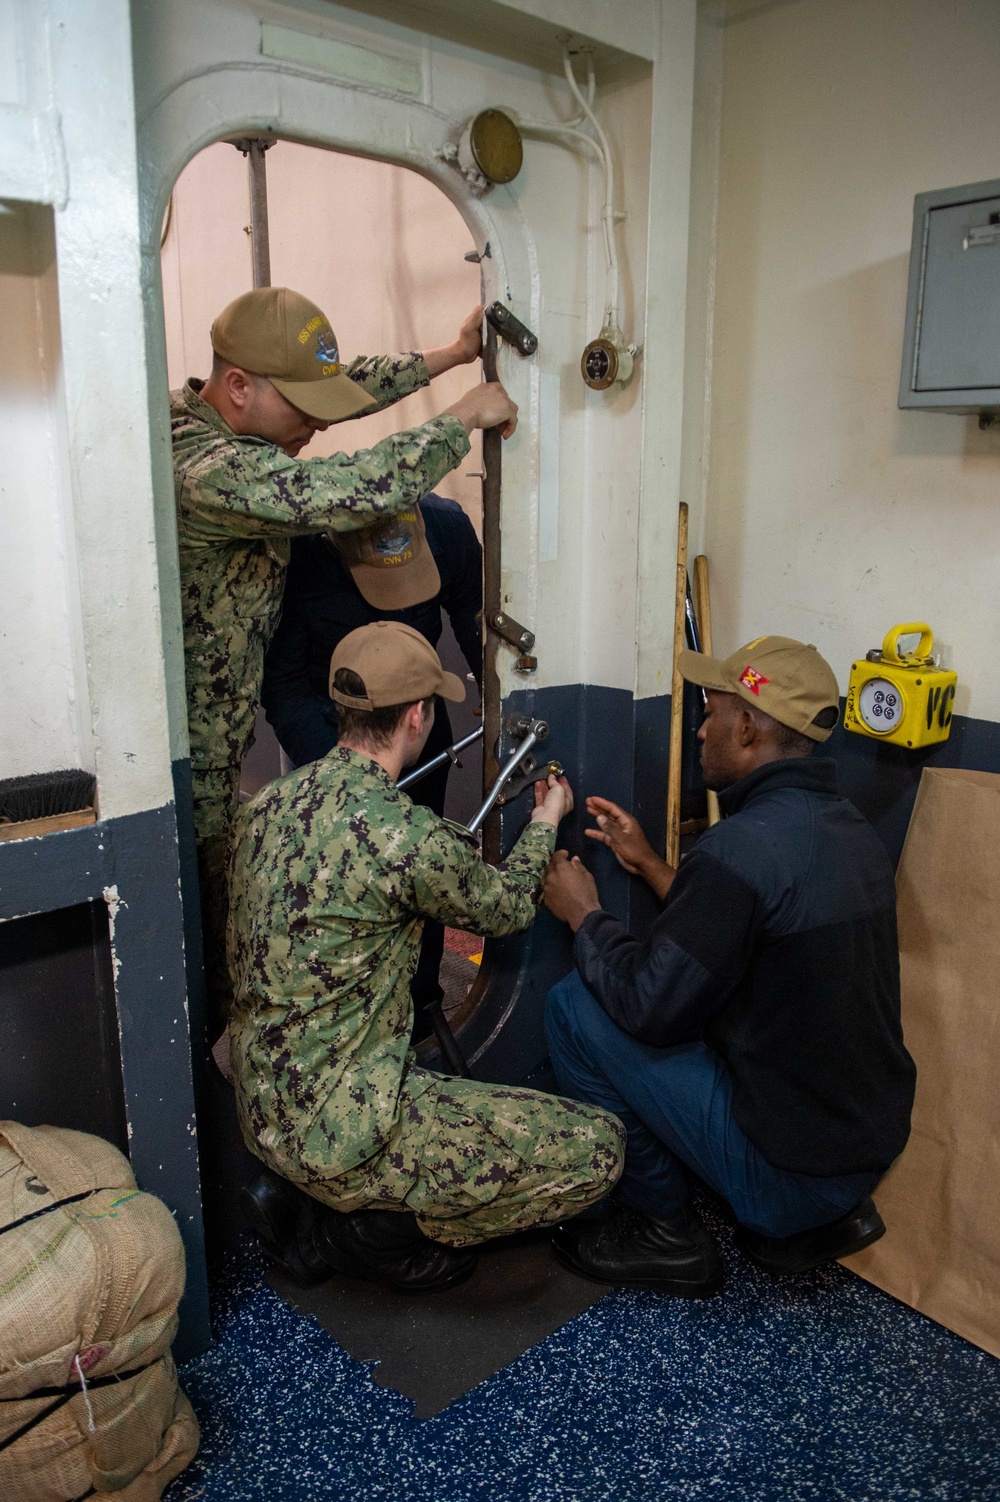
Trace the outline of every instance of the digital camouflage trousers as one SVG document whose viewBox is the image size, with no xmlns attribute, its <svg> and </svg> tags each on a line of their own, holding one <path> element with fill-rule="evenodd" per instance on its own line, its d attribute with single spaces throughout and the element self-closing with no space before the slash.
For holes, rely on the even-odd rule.
<svg viewBox="0 0 1000 1502">
<path fill-rule="evenodd" d="M 285 1143 L 281 1161 L 270 1164 L 323 1202 L 342 1213 L 369 1207 L 412 1211 L 424 1233 L 433 1240 L 457 1247 L 560 1221 L 598 1201 L 610 1191 L 622 1171 L 625 1130 L 613 1115 L 583 1103 L 534 1091 L 436 1075 L 412 1068 L 403 1091 L 404 1106 L 386 1148 L 350 1172 L 326 1178 L 295 1164 L 294 1143 Z"/>
</svg>

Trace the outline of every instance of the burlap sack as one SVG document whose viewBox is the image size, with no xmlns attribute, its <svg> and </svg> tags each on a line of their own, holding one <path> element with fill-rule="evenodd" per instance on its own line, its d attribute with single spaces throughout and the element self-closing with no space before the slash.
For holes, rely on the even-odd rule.
<svg viewBox="0 0 1000 1502">
<path fill-rule="evenodd" d="M 153 1502 L 196 1453 L 199 1436 L 194 1413 L 178 1385 L 170 1352 L 184 1280 L 184 1250 L 171 1214 L 159 1200 L 138 1190 L 127 1160 L 104 1140 L 78 1132 L 0 1122 L 0 1497 L 11 1502 L 69 1502 L 93 1494 L 112 1493 L 123 1502 Z"/>
<path fill-rule="evenodd" d="M 904 1037 L 919 1070 L 909 1144 L 874 1195 L 888 1230 L 880 1243 L 844 1261 L 853 1271 L 994 1355 L 1000 1356 L 1000 1142 L 997 1081 L 1000 1076 L 1000 776 L 968 770 L 924 769 L 897 877 Z"/>
</svg>

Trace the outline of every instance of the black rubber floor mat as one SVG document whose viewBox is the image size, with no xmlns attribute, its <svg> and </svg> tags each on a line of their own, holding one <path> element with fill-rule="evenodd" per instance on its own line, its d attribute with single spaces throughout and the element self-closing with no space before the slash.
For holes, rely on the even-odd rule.
<svg viewBox="0 0 1000 1502">
<path fill-rule="evenodd" d="M 367 1283 L 338 1278 L 315 1289 L 300 1290 L 273 1271 L 268 1276 L 275 1291 L 299 1312 L 313 1315 L 355 1360 L 379 1362 L 372 1375 L 376 1383 L 414 1400 L 416 1418 L 430 1418 L 599 1300 L 607 1291 L 560 1268 L 552 1256 L 546 1239 L 482 1253 L 475 1275 L 466 1283 L 445 1293 L 420 1296 L 399 1294 Z"/>
</svg>

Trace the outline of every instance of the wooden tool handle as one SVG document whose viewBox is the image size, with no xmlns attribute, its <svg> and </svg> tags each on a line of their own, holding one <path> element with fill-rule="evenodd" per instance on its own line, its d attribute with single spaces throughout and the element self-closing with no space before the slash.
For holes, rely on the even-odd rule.
<svg viewBox="0 0 1000 1502">
<path fill-rule="evenodd" d="M 698 555 L 694 561 L 694 582 L 695 608 L 698 621 L 702 650 L 707 656 L 713 653 L 708 559 L 706 555 Z M 707 807 L 709 826 L 719 822 L 720 814 L 717 794 L 709 789 L 707 796 Z"/>
<path fill-rule="evenodd" d="M 678 518 L 672 672 L 671 705 L 667 797 L 666 846 L 665 857 L 668 865 L 677 868 L 680 856 L 680 826 L 683 713 L 683 681 L 678 666 L 678 658 L 686 643 L 687 553 L 688 539 L 688 504 L 680 502 Z"/>
</svg>

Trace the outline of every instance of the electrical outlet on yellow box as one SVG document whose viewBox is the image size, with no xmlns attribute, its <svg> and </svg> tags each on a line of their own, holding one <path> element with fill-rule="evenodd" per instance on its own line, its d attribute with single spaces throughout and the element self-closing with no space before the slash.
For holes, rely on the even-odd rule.
<svg viewBox="0 0 1000 1502">
<path fill-rule="evenodd" d="M 950 733 L 958 674 L 937 667 L 932 654 L 934 634 L 925 622 L 895 625 L 886 636 L 883 645 L 852 664 L 844 719 L 845 729 L 885 742 L 913 749 L 946 740 Z M 921 640 L 914 652 L 900 653 L 899 638 L 918 634 Z"/>
</svg>

